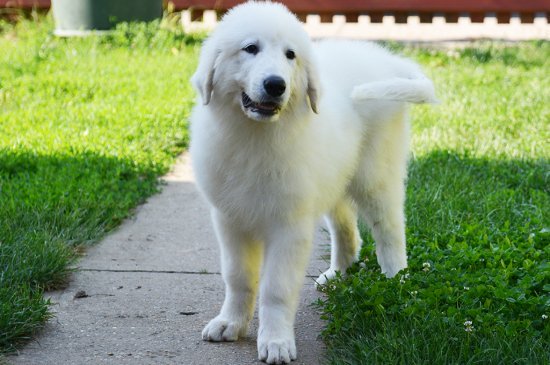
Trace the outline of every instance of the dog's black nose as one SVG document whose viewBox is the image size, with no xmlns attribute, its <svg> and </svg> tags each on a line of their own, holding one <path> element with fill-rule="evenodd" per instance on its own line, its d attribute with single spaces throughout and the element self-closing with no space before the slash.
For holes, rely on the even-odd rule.
<svg viewBox="0 0 550 365">
<path fill-rule="evenodd" d="M 286 86 L 285 80 L 278 76 L 271 76 L 267 78 L 266 78 L 263 83 L 265 91 L 267 92 L 267 94 L 273 97 L 279 97 L 285 92 Z"/>
</svg>

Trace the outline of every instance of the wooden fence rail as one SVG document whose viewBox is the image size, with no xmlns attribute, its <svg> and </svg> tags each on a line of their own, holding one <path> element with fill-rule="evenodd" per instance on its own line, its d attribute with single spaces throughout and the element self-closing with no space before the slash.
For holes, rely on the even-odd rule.
<svg viewBox="0 0 550 365">
<path fill-rule="evenodd" d="M 317 37 L 336 36 L 352 38 L 393 39 L 426 39 L 431 35 L 432 40 L 441 39 L 500 38 L 517 40 L 524 39 L 550 39 L 550 0 L 339 0 L 279 0 L 292 10 L 305 23 L 307 31 Z M 182 24 L 189 30 L 213 28 L 220 17 L 230 8 L 245 1 L 241 0 L 165 0 L 165 3 L 172 3 L 175 10 L 182 11 Z M 50 8 L 50 0 L 0 0 L 0 8 L 7 7 L 26 9 L 34 8 L 45 9 Z"/>
<path fill-rule="evenodd" d="M 445 17 L 447 22 L 457 22 L 460 15 L 468 14 L 472 22 L 483 22 L 486 13 L 494 13 L 500 23 L 507 23 L 513 14 L 519 14 L 522 22 L 532 23 L 537 13 L 545 13 L 550 16 L 550 0 L 464 0 L 460 1 L 438 0 L 343 0 L 339 1 L 329 0 L 281 0 L 285 4 L 303 20 L 310 14 L 316 14 L 320 16 L 321 22 L 331 22 L 334 15 L 344 15 L 347 22 L 357 22 L 360 15 L 369 15 L 371 23 L 380 23 L 385 15 L 392 14 L 398 23 L 406 23 L 408 16 L 415 15 L 419 17 L 421 22 L 430 23 L 434 15 L 441 15 Z M 231 7 L 242 2 L 237 0 L 172 0 L 177 9 L 195 9 L 198 17 L 202 10 L 215 10 L 221 14 Z"/>
<path fill-rule="evenodd" d="M 441 0 L 342 0 L 338 1 L 330 0 L 281 0 L 305 22 L 307 15 L 314 14 L 319 15 L 321 22 L 331 22 L 334 15 L 344 15 L 347 22 L 357 22 L 360 15 L 369 15 L 371 23 L 381 23 L 384 16 L 390 14 L 394 16 L 396 23 L 406 23 L 408 16 L 413 15 L 418 16 L 421 23 L 430 23 L 435 15 L 443 16 L 449 24 L 457 21 L 461 15 L 467 14 L 472 22 L 483 22 L 487 13 L 495 14 L 498 23 L 508 23 L 513 15 L 520 17 L 522 23 L 532 23 L 537 14 L 545 13 L 546 18 L 550 16 L 550 0 L 463 0 L 459 1 Z M 245 1 L 233 0 L 168 0 L 174 4 L 176 10 L 193 9 L 193 20 L 200 18 L 204 10 L 214 10 L 220 15 L 233 6 Z M 8 7 L 29 9 L 34 7 L 44 9 L 50 8 L 50 0 L 0 0 L 0 7 Z"/>
</svg>

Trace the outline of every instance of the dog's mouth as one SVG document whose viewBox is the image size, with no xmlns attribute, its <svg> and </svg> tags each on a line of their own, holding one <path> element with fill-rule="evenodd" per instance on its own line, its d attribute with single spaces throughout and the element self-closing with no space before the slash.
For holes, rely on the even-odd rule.
<svg viewBox="0 0 550 365">
<path fill-rule="evenodd" d="M 256 102 L 251 99 L 245 92 L 242 92 L 242 105 L 245 111 L 249 111 L 253 113 L 258 114 L 262 116 L 269 117 L 273 116 L 279 113 L 280 109 L 280 104 L 272 101 L 266 101 Z"/>
</svg>

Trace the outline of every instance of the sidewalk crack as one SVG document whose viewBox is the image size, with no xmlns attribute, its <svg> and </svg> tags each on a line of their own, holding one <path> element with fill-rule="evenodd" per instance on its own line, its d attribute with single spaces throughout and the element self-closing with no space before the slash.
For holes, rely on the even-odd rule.
<svg viewBox="0 0 550 365">
<path fill-rule="evenodd" d="M 176 274 L 199 275 L 220 275 L 220 272 L 210 272 L 205 270 L 197 271 L 189 271 L 167 270 L 155 270 L 133 269 L 106 269 L 84 268 L 80 268 L 76 271 L 97 272 L 102 272 L 125 273 L 147 273 L 170 274 Z"/>
</svg>

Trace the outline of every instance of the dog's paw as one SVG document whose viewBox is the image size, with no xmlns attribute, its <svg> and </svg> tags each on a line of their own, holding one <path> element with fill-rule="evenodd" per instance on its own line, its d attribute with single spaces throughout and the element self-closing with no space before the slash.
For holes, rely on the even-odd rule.
<svg viewBox="0 0 550 365">
<path fill-rule="evenodd" d="M 225 342 L 236 341 L 239 337 L 239 335 L 244 335 L 245 328 L 242 324 L 236 321 L 232 321 L 221 318 L 218 316 L 210 321 L 205 327 L 202 332 L 202 339 L 206 341 L 210 341 L 219 342 L 223 341 Z"/>
<path fill-rule="evenodd" d="M 315 281 L 318 289 L 322 287 L 327 284 L 327 282 L 335 278 L 336 276 L 336 270 L 332 269 L 328 269 L 328 270 L 321 274 Z"/>
<path fill-rule="evenodd" d="M 398 272 L 406 268 L 407 268 L 407 259 L 405 255 L 397 256 L 399 255 L 391 256 L 385 256 L 379 255 L 377 258 L 379 264 L 381 268 L 381 272 L 387 276 L 385 277 L 391 278 L 395 276 Z"/>
<path fill-rule="evenodd" d="M 279 339 L 264 340 L 258 339 L 258 349 L 259 359 L 266 362 L 268 364 L 287 364 L 294 360 L 296 360 L 297 356 L 295 341 L 293 338 L 285 338 Z"/>
</svg>

